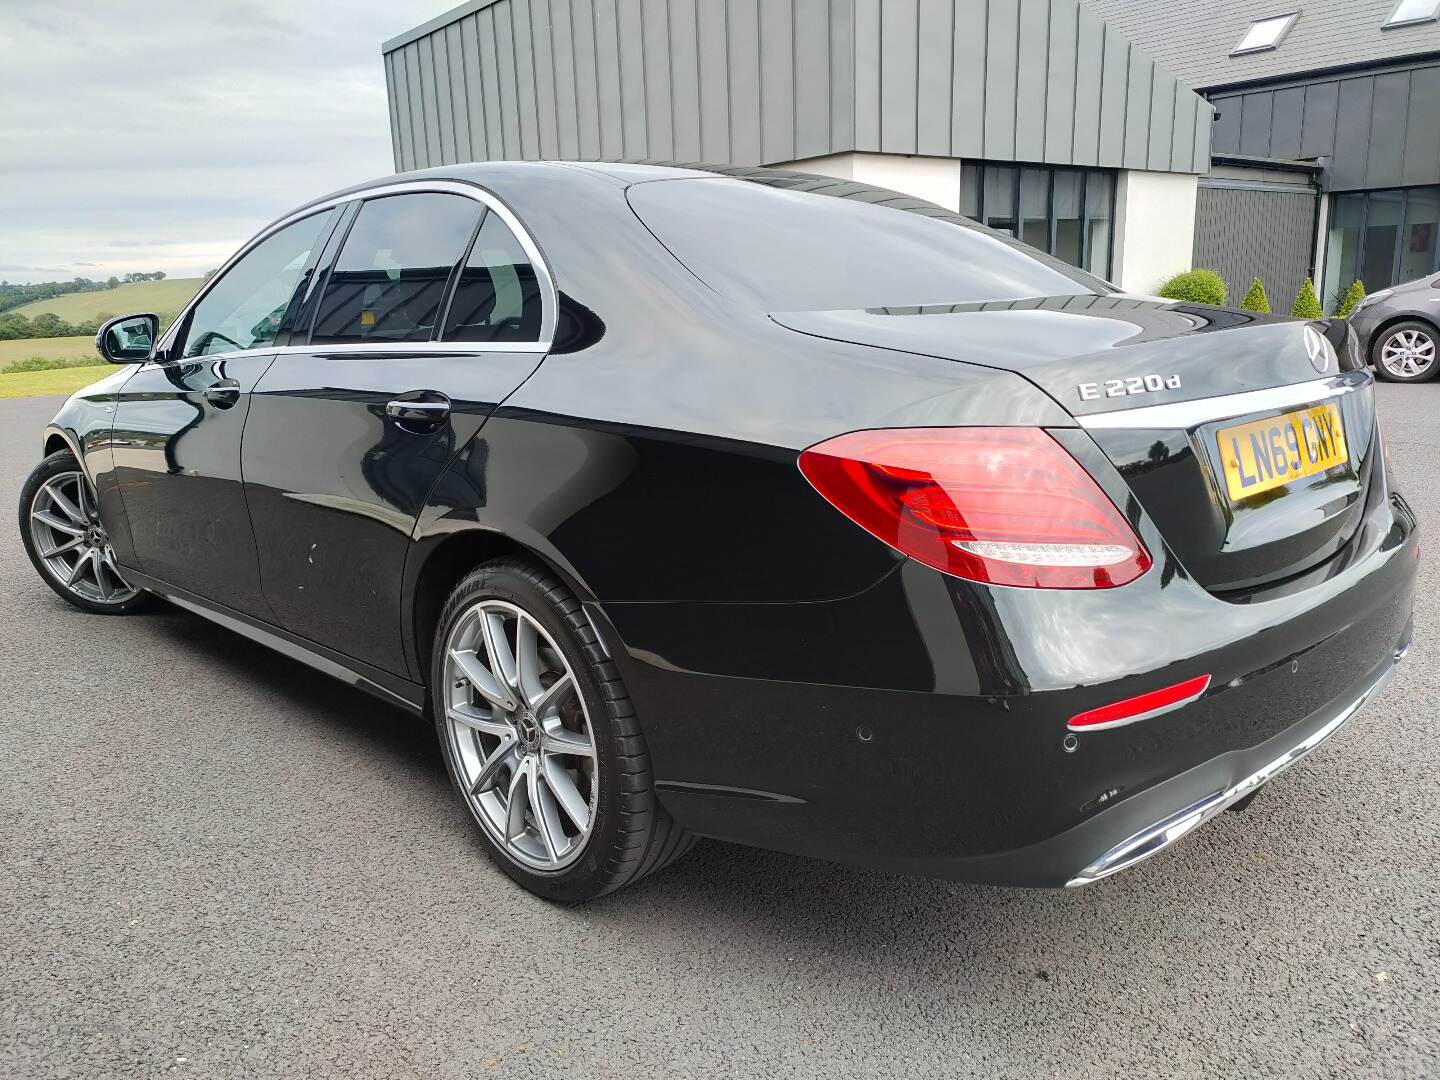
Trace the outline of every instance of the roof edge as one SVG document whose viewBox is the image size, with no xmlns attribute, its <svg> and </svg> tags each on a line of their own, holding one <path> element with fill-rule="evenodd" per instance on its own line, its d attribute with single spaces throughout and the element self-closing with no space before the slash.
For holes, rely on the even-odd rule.
<svg viewBox="0 0 1440 1080">
<path fill-rule="evenodd" d="M 499 0 L 467 0 L 457 6 L 440 14 L 424 23 L 387 40 L 381 46 L 382 56 L 399 49 L 441 28 L 495 4 Z"/>
<path fill-rule="evenodd" d="M 1425 65 L 1440 58 L 1440 51 L 1425 50 L 1393 56 L 1300 70 L 1293 72 L 1222 83 L 1209 84 L 1196 88 L 1196 92 L 1208 98 L 1217 95 L 1230 95 L 1254 90 L 1281 89 L 1328 79 L 1337 79 L 1402 70 Z"/>
</svg>

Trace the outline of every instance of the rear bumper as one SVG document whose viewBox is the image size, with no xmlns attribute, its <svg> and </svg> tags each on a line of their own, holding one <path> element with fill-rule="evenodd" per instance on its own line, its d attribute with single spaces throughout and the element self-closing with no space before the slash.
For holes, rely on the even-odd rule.
<svg viewBox="0 0 1440 1080">
<path fill-rule="evenodd" d="M 1353 701 L 1342 705 L 1335 715 L 1315 726 L 1313 722 L 1299 724 L 1243 756 L 1244 761 L 1235 763 L 1243 770 L 1256 760 L 1270 758 L 1251 772 L 1195 802 L 1167 813 L 1148 826 L 1108 848 L 1066 882 L 1068 888 L 1084 886 L 1131 867 L 1161 851 L 1234 804 L 1253 795 L 1263 786 L 1312 752 L 1371 701 L 1392 680 L 1395 666 L 1392 662 Z M 1170 788 L 1189 786 L 1177 784 L 1180 777 L 1154 788 L 1145 806 L 1171 798 Z M 1225 766 L 1218 759 L 1206 764 L 1202 773 L 1218 784 L 1226 781 Z M 1396 663 L 1408 652 L 1408 640 L 1395 651 Z"/>
<path fill-rule="evenodd" d="M 1414 518 L 1398 498 L 1376 509 L 1368 546 L 1307 579 L 1237 604 L 1217 599 L 1163 564 L 1130 587 L 1088 593 L 974 588 L 910 563 L 868 592 L 841 602 L 801 605 L 608 605 L 594 610 L 642 717 L 662 803 L 686 828 L 723 839 L 908 873 L 985 883 L 1042 887 L 1079 886 L 1123 869 L 1166 847 L 1311 752 L 1380 691 L 1409 643 L 1418 551 Z M 1203 674 L 1214 678 L 1202 700 L 1152 719 L 1071 738 L 1066 722 L 1077 713 Z"/>
</svg>

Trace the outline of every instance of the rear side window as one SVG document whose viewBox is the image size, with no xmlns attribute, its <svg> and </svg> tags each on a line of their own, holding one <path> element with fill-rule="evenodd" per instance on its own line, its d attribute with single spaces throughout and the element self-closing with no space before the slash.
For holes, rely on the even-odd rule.
<svg viewBox="0 0 1440 1080">
<path fill-rule="evenodd" d="M 773 187 L 744 180 L 717 178 L 640 183 L 629 188 L 630 205 L 652 232 L 690 271 L 722 295 L 761 311 L 804 311 L 985 302 L 1060 295 L 1110 293 L 1111 287 L 1094 277 L 929 204 L 891 192 L 816 178 L 814 191 Z"/>
<path fill-rule="evenodd" d="M 434 333 L 449 276 L 473 233 L 483 207 L 473 199 L 441 193 L 419 193 L 382 197 L 363 203 L 325 287 L 311 341 L 318 344 L 429 341 Z"/>
<path fill-rule="evenodd" d="M 468 257 L 448 313 L 444 335 L 445 340 L 492 342 L 534 342 L 539 340 L 541 321 L 541 297 L 535 269 L 515 236 L 495 213 L 488 213 Z"/>
</svg>

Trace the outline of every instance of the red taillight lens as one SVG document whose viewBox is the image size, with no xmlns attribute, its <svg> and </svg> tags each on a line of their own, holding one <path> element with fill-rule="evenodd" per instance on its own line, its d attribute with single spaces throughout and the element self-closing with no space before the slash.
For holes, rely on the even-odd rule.
<svg viewBox="0 0 1440 1080">
<path fill-rule="evenodd" d="M 800 454 L 799 467 L 818 492 L 854 522 L 908 556 L 944 572 L 974 581 L 1014 586 L 1070 589 L 1115 587 L 1135 580 L 1151 566 L 1150 556 L 1124 517 L 1080 464 L 1043 430 L 1024 428 L 909 428 L 852 432 L 813 446 Z"/>
</svg>

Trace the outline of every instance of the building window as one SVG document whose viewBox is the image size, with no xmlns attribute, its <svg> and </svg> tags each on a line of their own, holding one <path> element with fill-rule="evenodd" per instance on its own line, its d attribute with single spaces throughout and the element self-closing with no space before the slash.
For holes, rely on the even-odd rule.
<svg viewBox="0 0 1440 1080">
<path fill-rule="evenodd" d="M 1332 311 L 1352 281 L 1359 279 L 1369 293 L 1440 271 L 1440 186 L 1401 189 L 1333 195 L 1328 231 L 1323 301 Z"/>
<path fill-rule="evenodd" d="M 1290 30 L 1299 15 L 1298 10 L 1283 14 L 1258 19 L 1251 23 L 1245 34 L 1230 54 L 1231 56 L 1276 49 Z"/>
<path fill-rule="evenodd" d="M 1399 0 L 1382 27 L 1391 28 L 1426 22 L 1435 21 L 1440 13 L 1440 0 Z"/>
<path fill-rule="evenodd" d="M 960 213 L 1105 279 L 1110 275 L 1111 243 L 1115 193 L 1115 173 L 1105 170 L 1000 165 L 967 162 L 963 165 Z"/>
</svg>

